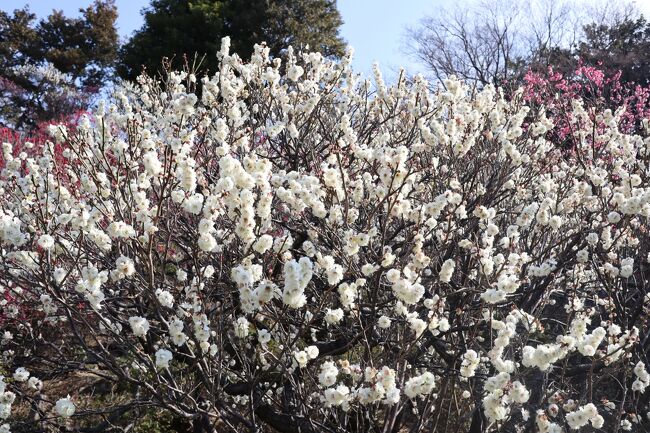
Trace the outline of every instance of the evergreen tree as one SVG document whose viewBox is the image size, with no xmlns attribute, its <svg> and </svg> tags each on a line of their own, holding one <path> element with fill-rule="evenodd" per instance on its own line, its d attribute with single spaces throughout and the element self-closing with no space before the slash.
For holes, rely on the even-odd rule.
<svg viewBox="0 0 650 433">
<path fill-rule="evenodd" d="M 187 60 L 191 63 L 196 59 L 202 59 L 201 66 L 203 71 L 215 72 L 217 63 L 216 54 L 219 50 L 221 37 L 230 36 L 232 41 L 232 49 L 244 59 L 251 54 L 255 43 L 266 42 L 274 56 L 281 55 L 281 50 L 291 45 L 298 49 L 307 46 L 320 51 L 329 56 L 340 56 L 344 51 L 345 44 L 339 34 L 339 28 L 343 22 L 334 0 L 152 0 L 151 6 L 144 11 L 144 26 L 122 47 L 118 72 L 122 78 L 134 79 L 144 68 L 150 73 L 160 72 L 163 58 L 169 59 L 173 67 L 178 68 Z"/>
<path fill-rule="evenodd" d="M 643 86 L 650 84 L 650 25 L 643 16 L 635 18 L 627 17 L 612 24 L 599 24 L 593 23 L 583 27 L 584 36 L 573 48 L 564 48 L 556 46 L 550 47 L 542 46 L 534 53 L 524 66 L 523 71 L 530 69 L 536 72 L 545 72 L 549 66 L 554 70 L 566 76 L 570 75 L 580 66 L 596 67 L 607 75 L 614 75 L 620 71 L 620 83 L 634 83 Z"/>
<path fill-rule="evenodd" d="M 115 25 L 117 10 L 113 0 L 97 0 L 90 6 L 79 11 L 83 14 L 80 18 L 67 18 L 59 10 L 37 22 L 36 17 L 27 7 L 14 11 L 12 15 L 0 10 L 0 124 L 13 129 L 32 130 L 41 122 L 58 119 L 73 112 L 87 107 L 93 94 L 97 93 L 111 75 L 118 49 L 118 37 Z"/>
<path fill-rule="evenodd" d="M 642 85 L 650 85 L 650 25 L 643 16 L 636 19 L 625 19 L 611 26 L 603 25 L 590 25 L 585 27 L 585 40 L 581 42 L 576 54 L 586 64 L 598 67 L 610 73 L 621 71 L 621 82 L 632 82 Z"/>
</svg>

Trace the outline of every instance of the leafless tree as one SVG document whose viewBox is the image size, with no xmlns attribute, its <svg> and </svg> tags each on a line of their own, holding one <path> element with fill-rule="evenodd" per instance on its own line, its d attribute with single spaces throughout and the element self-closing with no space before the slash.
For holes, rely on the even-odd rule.
<svg viewBox="0 0 650 433">
<path fill-rule="evenodd" d="M 515 77 L 523 65 L 533 62 L 544 62 L 553 48 L 571 48 L 581 38 L 583 25 L 595 22 L 604 24 L 638 14 L 638 8 L 631 2 L 583 2 L 575 0 L 530 0 L 519 2 L 504 0 L 481 0 L 470 4 L 458 3 L 454 8 L 440 9 L 436 14 L 423 17 L 417 26 L 407 29 L 406 51 L 423 64 L 437 81 L 453 75 L 478 85 L 503 83 Z"/>
</svg>

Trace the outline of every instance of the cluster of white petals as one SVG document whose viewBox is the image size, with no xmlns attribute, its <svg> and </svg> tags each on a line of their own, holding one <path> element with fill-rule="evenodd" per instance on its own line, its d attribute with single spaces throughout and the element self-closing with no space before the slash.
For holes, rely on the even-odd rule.
<svg viewBox="0 0 650 433">
<path fill-rule="evenodd" d="M 76 407 L 68 395 L 66 398 L 62 398 L 57 401 L 55 407 L 56 413 L 60 416 L 64 418 L 68 418 L 72 416 L 76 411 Z"/>
<path fill-rule="evenodd" d="M 457 423 L 463 431 L 533 431 L 557 433 L 572 429 L 648 428 L 646 390 L 650 383 L 645 363 L 650 297 L 647 293 L 650 203 L 650 137 L 622 134 L 615 125 L 622 111 L 595 113 L 578 102 L 573 105 L 571 143 L 558 143 L 544 109 L 527 106 L 517 92 L 508 97 L 492 85 L 475 90 L 452 78 L 435 87 L 420 76 L 385 83 L 377 66 L 372 80 L 365 80 L 351 71 L 351 52 L 338 61 L 289 49 L 283 58 L 271 59 L 265 45 L 258 45 L 249 61 L 230 53 L 226 39 L 219 54 L 220 70 L 202 78 L 186 72 L 169 72 L 162 83 L 144 76 L 135 84 L 125 84 L 73 127 L 51 126 L 52 142 L 18 154 L 9 143 L 2 145 L 5 164 L 0 173 L 0 344 L 0 421 L 9 423 L 13 407 L 37 401 L 42 389 L 59 417 L 43 417 L 53 432 L 93 414 L 80 389 L 71 397 L 49 394 L 45 372 L 62 365 L 123 386 L 119 401 L 141 403 L 194 421 L 217 419 L 235 430 L 290 425 L 301 431 L 371 431 L 435 431 L 436 422 Z"/>
</svg>

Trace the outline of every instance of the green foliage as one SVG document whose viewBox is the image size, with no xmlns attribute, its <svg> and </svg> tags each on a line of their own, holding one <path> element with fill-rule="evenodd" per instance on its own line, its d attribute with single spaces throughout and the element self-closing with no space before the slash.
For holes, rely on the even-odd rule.
<svg viewBox="0 0 650 433">
<path fill-rule="evenodd" d="M 65 74 L 69 74 L 85 86 L 102 86 L 117 55 L 118 43 L 118 36 L 115 26 L 117 11 L 113 0 L 95 0 L 94 4 L 84 9 L 79 9 L 83 16 L 79 18 L 66 18 L 61 11 L 56 11 L 46 18 L 35 23 L 35 15 L 26 8 L 14 11 L 13 16 L 0 10 L 0 65 L 3 69 L 0 73 L 4 76 L 7 68 L 30 62 L 36 64 L 47 62 L 52 64 L 56 69 Z"/>
<path fill-rule="evenodd" d="M 39 41 L 39 35 L 34 25 L 35 15 L 29 12 L 27 8 L 15 10 L 12 15 L 0 10 L 0 73 L 4 74 L 4 70 L 12 66 L 16 66 L 19 62 L 24 61 L 29 58 L 34 58 L 39 50 L 37 48 Z"/>
<path fill-rule="evenodd" d="M 117 11 L 113 0 L 96 0 L 93 4 L 85 9 L 80 9 L 82 16 L 78 18 L 67 18 L 58 10 L 38 22 L 27 7 L 16 10 L 11 14 L 0 10 L 0 123 L 13 129 L 32 130 L 41 122 L 53 120 L 87 107 L 89 103 L 89 96 L 99 90 L 110 76 L 118 52 L 118 36 L 115 26 Z"/>
<path fill-rule="evenodd" d="M 541 46 L 522 70 L 523 74 L 529 67 L 537 71 L 544 71 L 549 66 L 566 76 L 574 72 L 579 65 L 595 67 L 609 75 L 613 75 L 620 71 L 621 75 L 620 79 L 621 83 L 634 83 L 644 86 L 650 85 L 650 23 L 642 16 L 635 19 L 627 18 L 610 25 L 600 24 L 589 24 L 584 27 L 584 37 L 573 49 Z"/>
<path fill-rule="evenodd" d="M 232 40 L 232 49 L 245 59 L 252 53 L 254 44 L 265 41 L 269 47 L 272 55 L 279 55 L 286 46 L 291 45 L 297 48 L 308 46 L 329 56 L 338 56 L 343 53 L 345 45 L 339 34 L 342 19 L 333 0 L 153 0 L 151 6 L 144 11 L 144 24 L 122 48 L 117 70 L 120 77 L 133 80 L 144 69 L 153 74 L 161 70 L 163 57 L 169 59 L 173 68 L 180 68 L 186 60 L 190 63 L 201 60 L 202 70 L 212 73 L 217 70 L 217 58 L 221 37 L 230 36 Z"/>
<path fill-rule="evenodd" d="M 650 85 L 650 25 L 643 16 L 636 19 L 626 19 L 611 26 L 601 25 L 590 25 L 585 27 L 585 40 L 581 42 L 577 54 L 586 64 L 599 67 L 610 74 L 621 70 L 621 82 L 632 82 L 642 85 Z"/>
<path fill-rule="evenodd" d="M 162 59 L 166 57 L 174 60 L 174 66 L 179 67 L 183 54 L 206 53 L 216 53 L 220 45 L 220 37 L 223 33 L 223 23 L 221 17 L 223 2 L 214 0 L 197 0 L 193 1 L 173 0 L 153 0 L 151 6 L 144 14 L 144 25 L 122 48 L 120 54 L 120 62 L 117 69 L 118 74 L 124 78 L 133 79 L 140 74 L 142 66 L 151 74 L 160 69 Z M 213 70 L 217 59 L 206 59 L 205 66 Z"/>
</svg>

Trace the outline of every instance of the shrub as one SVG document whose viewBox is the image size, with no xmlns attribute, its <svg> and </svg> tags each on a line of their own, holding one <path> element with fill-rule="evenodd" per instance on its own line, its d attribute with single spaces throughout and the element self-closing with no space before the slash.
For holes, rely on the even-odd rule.
<svg viewBox="0 0 650 433">
<path fill-rule="evenodd" d="M 66 427 L 78 431 L 105 431 L 110 425 L 127 426 L 152 409 L 192 424 L 194 431 L 367 432 L 478 431 L 560 431 L 587 425 L 612 431 L 632 423 L 644 423 L 650 377 L 646 371 L 648 219 L 650 204 L 647 173 L 650 139 L 619 130 L 620 111 L 602 113 L 604 128 L 577 102 L 571 105 L 573 148 L 568 153 L 548 137 L 555 124 L 540 110 L 531 111 L 520 93 L 507 99 L 491 85 L 472 95 L 461 82 L 450 80 L 433 93 L 421 77 L 387 86 L 376 69 L 374 86 L 351 72 L 349 55 L 336 64 L 315 53 L 288 54 L 287 64 L 269 60 L 266 48 L 258 46 L 249 63 L 229 54 L 224 40 L 218 75 L 203 78 L 201 99 L 189 91 L 197 84 L 193 74 L 169 72 L 162 84 L 146 77 L 116 93 L 111 103 L 80 119 L 75 128 L 51 127 L 54 143 L 64 143 L 66 162 L 55 158 L 51 142 L 36 157 L 7 158 L 0 193 L 0 284 L 5 292 L 42 312 L 31 320 L 5 323 L 1 417 L 28 405 L 34 416 L 14 419 L 14 432 Z M 114 398 L 97 403 L 74 389 L 52 386 L 75 374 L 95 377 Z"/>
</svg>

